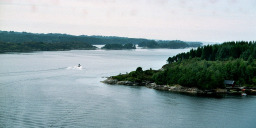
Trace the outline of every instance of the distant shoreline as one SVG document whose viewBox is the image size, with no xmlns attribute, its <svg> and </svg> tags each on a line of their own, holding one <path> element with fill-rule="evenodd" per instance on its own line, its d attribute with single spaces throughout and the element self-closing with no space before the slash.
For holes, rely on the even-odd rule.
<svg viewBox="0 0 256 128">
<path fill-rule="evenodd" d="M 12 43 L 5 44 L 0 42 L 0 54 L 17 53 L 28 53 L 32 52 L 49 51 L 63 51 L 80 50 L 127 50 L 144 49 L 170 49 L 171 51 L 171 48 L 152 48 L 140 47 L 136 46 L 135 48 L 111 48 L 105 49 L 104 46 L 106 45 L 94 45 L 87 47 L 89 48 L 84 47 L 76 48 L 51 48 L 52 45 L 57 45 L 53 43 L 52 44 L 48 44 L 51 46 L 44 45 L 46 46 L 42 47 L 40 45 L 36 45 L 40 43 L 37 43 L 32 47 L 22 44 Z M 197 47 L 187 47 L 185 48 L 177 48 L 180 49 L 195 48 Z M 14 47 L 15 49 L 12 48 Z M 79 47 L 78 45 L 77 47 Z M 174 49 L 176 49 L 175 47 Z"/>
<path fill-rule="evenodd" d="M 162 48 L 177 49 L 191 47 L 197 47 L 202 46 L 203 42 L 198 42 L 174 40 L 156 40 L 137 38 L 116 37 L 114 36 L 88 36 L 84 35 L 78 36 L 63 34 L 53 33 L 43 34 L 29 33 L 25 32 L 3 31 L 0 30 L 0 53 L 11 52 L 20 52 L 43 51 L 56 51 L 79 50 L 94 50 L 97 48 L 92 45 L 105 45 L 103 49 L 113 50 L 117 50 L 136 49 L 135 45 L 137 45 L 146 48 Z"/>
</svg>

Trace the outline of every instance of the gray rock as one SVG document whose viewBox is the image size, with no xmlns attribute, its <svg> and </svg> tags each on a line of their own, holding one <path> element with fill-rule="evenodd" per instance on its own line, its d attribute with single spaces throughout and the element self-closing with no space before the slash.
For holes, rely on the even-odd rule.
<svg viewBox="0 0 256 128">
<path fill-rule="evenodd" d="M 123 85 L 132 86 L 139 86 L 139 85 L 154 89 L 158 90 L 162 90 L 166 91 L 182 93 L 193 94 L 201 94 L 205 93 L 205 92 L 197 88 L 192 88 L 184 87 L 180 85 L 168 86 L 170 85 L 157 85 L 156 83 L 144 82 L 140 84 L 135 82 L 127 81 L 119 81 L 110 77 L 105 80 L 101 82 L 104 82 L 102 83 L 111 84 Z M 223 90 L 217 90 L 220 92 L 226 92 Z"/>
<path fill-rule="evenodd" d="M 124 85 L 132 86 L 136 83 L 129 81 L 119 81 L 115 84 Z"/>
<path fill-rule="evenodd" d="M 107 78 L 106 80 L 102 81 L 103 83 L 110 84 L 117 84 L 118 81 L 116 79 L 112 79 L 111 77 Z"/>
</svg>

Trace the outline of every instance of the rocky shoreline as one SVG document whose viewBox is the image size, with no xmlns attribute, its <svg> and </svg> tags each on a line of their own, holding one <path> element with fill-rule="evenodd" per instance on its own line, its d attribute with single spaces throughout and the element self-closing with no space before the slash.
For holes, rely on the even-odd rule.
<svg viewBox="0 0 256 128">
<path fill-rule="evenodd" d="M 193 95 L 200 95 L 205 96 L 203 95 L 210 96 L 216 96 L 228 93 L 226 89 L 222 89 L 206 90 L 201 90 L 197 88 L 193 87 L 189 88 L 190 87 L 184 87 L 180 85 L 172 85 L 174 86 L 166 85 L 158 85 L 155 83 L 145 82 L 139 83 L 128 81 L 119 81 L 115 79 L 111 78 L 113 77 L 108 77 L 106 80 L 102 81 L 103 83 L 113 85 L 118 85 L 135 86 L 143 86 L 154 89 L 159 90 L 173 92 L 186 94 Z"/>
</svg>

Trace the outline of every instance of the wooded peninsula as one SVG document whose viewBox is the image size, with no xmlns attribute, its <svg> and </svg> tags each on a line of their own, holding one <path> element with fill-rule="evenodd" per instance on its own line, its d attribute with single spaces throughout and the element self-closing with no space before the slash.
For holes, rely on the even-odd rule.
<svg viewBox="0 0 256 128">
<path fill-rule="evenodd" d="M 256 87 L 256 41 L 238 41 L 236 42 L 226 42 L 222 44 L 209 45 L 192 49 L 186 53 L 181 53 L 175 56 L 167 58 L 167 64 L 163 66 L 161 70 L 153 70 L 151 69 L 143 71 L 141 67 L 139 67 L 134 71 L 128 73 L 110 77 L 106 83 L 117 81 L 113 83 L 116 83 L 122 81 L 127 81 L 120 84 L 129 85 L 135 85 L 152 86 L 149 84 L 154 83 L 157 85 L 167 85 L 163 87 L 169 88 L 175 85 L 180 85 L 187 88 L 196 88 L 202 90 L 208 90 L 220 88 L 223 89 L 227 86 L 224 83 L 225 80 L 230 80 L 235 81 L 236 86 L 243 87 Z"/>
</svg>

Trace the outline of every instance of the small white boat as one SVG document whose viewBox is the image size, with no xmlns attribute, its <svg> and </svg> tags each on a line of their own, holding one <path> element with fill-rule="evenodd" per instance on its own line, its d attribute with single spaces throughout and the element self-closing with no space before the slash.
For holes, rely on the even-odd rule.
<svg viewBox="0 0 256 128">
<path fill-rule="evenodd" d="M 78 64 L 77 68 L 76 66 L 75 69 L 82 70 L 82 68 L 81 64 Z"/>
</svg>

